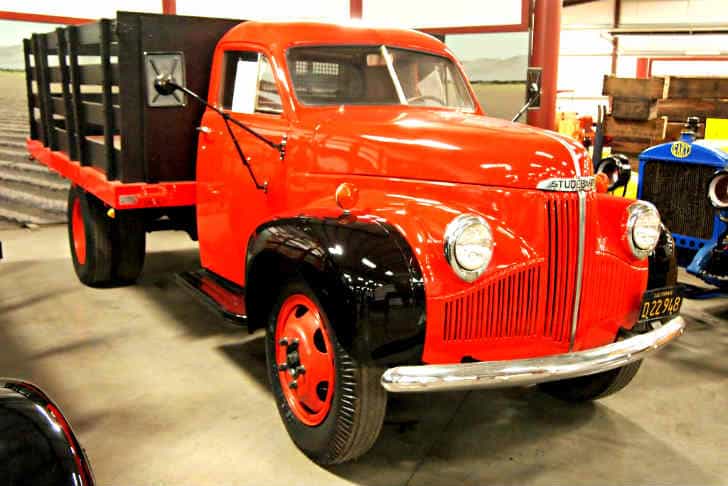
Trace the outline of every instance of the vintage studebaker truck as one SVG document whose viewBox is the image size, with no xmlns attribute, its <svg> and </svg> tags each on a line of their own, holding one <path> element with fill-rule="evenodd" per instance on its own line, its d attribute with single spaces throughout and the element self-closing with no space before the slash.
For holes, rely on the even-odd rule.
<svg viewBox="0 0 728 486">
<path fill-rule="evenodd" d="M 570 401 L 594 400 L 620 390 L 633 378 L 643 358 L 682 333 L 685 323 L 678 314 L 681 298 L 675 291 L 674 245 L 653 204 L 607 195 L 608 175 L 595 173 L 583 146 L 559 134 L 486 117 L 456 58 L 440 40 L 415 31 L 315 23 L 271 23 L 120 13 L 117 18 L 34 36 L 25 42 L 30 124 L 29 154 L 74 182 L 68 198 L 70 250 L 77 275 L 84 284 L 100 287 L 133 282 L 142 271 L 146 231 L 182 229 L 199 241 L 201 270 L 181 275 L 181 281 L 226 316 L 265 330 L 269 379 L 282 420 L 297 447 L 323 465 L 349 460 L 366 452 L 375 441 L 384 419 L 387 394 L 541 384 L 548 393 Z"/>
</svg>

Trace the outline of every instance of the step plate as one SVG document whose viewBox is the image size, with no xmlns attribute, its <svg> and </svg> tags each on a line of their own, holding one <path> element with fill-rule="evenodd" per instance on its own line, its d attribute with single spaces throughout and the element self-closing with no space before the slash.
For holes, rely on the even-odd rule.
<svg viewBox="0 0 728 486">
<path fill-rule="evenodd" d="M 176 275 L 177 281 L 194 296 L 214 310 L 220 313 L 226 318 L 237 323 L 247 324 L 247 315 L 245 305 L 245 290 L 203 269 L 191 272 L 185 272 Z"/>
</svg>

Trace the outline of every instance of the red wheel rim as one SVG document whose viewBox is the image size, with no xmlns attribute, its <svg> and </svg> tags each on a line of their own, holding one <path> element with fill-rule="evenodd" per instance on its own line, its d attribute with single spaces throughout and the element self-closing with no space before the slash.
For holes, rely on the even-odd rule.
<svg viewBox="0 0 728 486">
<path fill-rule="evenodd" d="M 291 410 L 300 421 L 309 426 L 316 426 L 323 422 L 330 410 L 334 389 L 335 369 L 333 351 L 320 311 L 312 300 L 301 294 L 294 294 L 285 300 L 278 314 L 276 326 L 276 350 L 275 355 L 282 392 Z"/>
<path fill-rule="evenodd" d="M 81 210 L 80 199 L 76 198 L 73 203 L 72 211 L 71 224 L 74 251 L 77 261 L 80 265 L 84 265 L 86 261 L 86 238 L 83 218 Z"/>
</svg>

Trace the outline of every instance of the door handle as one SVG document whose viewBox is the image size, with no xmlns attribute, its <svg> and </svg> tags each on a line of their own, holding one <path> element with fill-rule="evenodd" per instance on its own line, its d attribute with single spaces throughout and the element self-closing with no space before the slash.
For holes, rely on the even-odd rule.
<svg viewBox="0 0 728 486">
<path fill-rule="evenodd" d="M 206 126 L 203 125 L 201 126 L 196 127 L 196 130 L 200 132 L 208 135 L 212 133 L 212 129 Z"/>
</svg>

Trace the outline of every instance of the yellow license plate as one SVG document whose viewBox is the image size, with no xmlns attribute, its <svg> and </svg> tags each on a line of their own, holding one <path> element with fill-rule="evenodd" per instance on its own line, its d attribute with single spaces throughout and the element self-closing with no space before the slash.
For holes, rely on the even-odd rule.
<svg viewBox="0 0 728 486">
<path fill-rule="evenodd" d="M 677 287 L 668 287 L 649 290 L 644 292 L 638 321 L 643 322 L 663 319 L 678 314 L 682 304 L 683 299 L 679 292 Z"/>
</svg>

